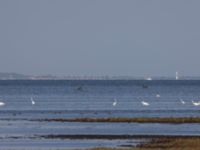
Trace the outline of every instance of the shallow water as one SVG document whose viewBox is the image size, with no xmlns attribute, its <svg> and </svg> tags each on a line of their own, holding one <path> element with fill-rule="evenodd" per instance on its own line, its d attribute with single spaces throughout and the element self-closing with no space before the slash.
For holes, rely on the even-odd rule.
<svg viewBox="0 0 200 150">
<path fill-rule="evenodd" d="M 134 135 L 200 135 L 200 124 L 159 124 L 121 123 L 99 123 L 47 122 L 29 121 L 32 119 L 59 118 L 106 117 L 182 117 L 191 116 L 193 117 L 200 116 L 200 107 L 193 106 L 191 102 L 192 100 L 196 101 L 200 100 L 200 81 L 190 80 L 181 81 L 165 80 L 146 81 L 142 80 L 130 80 L 101 81 L 90 80 L 86 81 L 0 81 L 0 99 L 7 104 L 0 108 L 0 148 L 10 149 L 15 148 L 33 149 L 66 148 L 83 148 L 101 146 L 110 146 L 114 147 L 122 145 L 129 145 L 130 140 L 119 140 L 97 139 L 90 139 L 86 140 L 80 139 L 63 139 L 58 137 L 53 139 L 41 137 L 39 136 L 56 135 L 79 135 L 77 134 L 90 135 L 98 134 L 107 135 L 123 135 L 127 134 Z M 145 101 L 149 103 L 149 106 L 143 106 L 140 101 Z M 136 145 L 138 140 L 132 138 L 132 145 Z M 30 98 L 33 97 L 36 104 L 32 106 Z M 118 104 L 114 107 L 112 104 L 115 98 Z M 183 105 L 180 101 L 182 98 L 186 103 Z M 158 93 L 160 97 L 155 97 Z"/>
<path fill-rule="evenodd" d="M 135 140 L 137 139 L 131 140 L 90 140 L 50 140 L 42 139 L 44 140 L 33 139 L 35 140 L 30 139 L 18 140 L 11 140 L 13 141 L 6 139 L 8 140 L 2 140 L 1 143 L 1 148 L 4 149 L 17 149 L 21 150 L 30 149 L 57 149 L 55 150 L 60 149 L 82 149 L 98 147 L 119 147 L 119 146 L 123 147 L 130 146 L 134 146 L 139 143 L 143 141 L 141 140 Z"/>
</svg>

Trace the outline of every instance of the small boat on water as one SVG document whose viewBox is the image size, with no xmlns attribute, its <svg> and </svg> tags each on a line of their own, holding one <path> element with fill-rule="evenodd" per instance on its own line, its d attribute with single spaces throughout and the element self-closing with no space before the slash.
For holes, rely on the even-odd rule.
<svg viewBox="0 0 200 150">
<path fill-rule="evenodd" d="M 147 77 L 146 80 L 151 81 L 153 79 L 151 77 Z"/>
</svg>

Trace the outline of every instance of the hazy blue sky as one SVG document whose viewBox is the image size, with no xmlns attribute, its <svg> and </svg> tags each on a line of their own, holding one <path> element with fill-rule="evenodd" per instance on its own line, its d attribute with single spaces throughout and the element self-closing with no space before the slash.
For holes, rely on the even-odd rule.
<svg viewBox="0 0 200 150">
<path fill-rule="evenodd" d="M 174 75 L 177 69 L 183 75 L 200 75 L 200 21 L 199 17 L 200 13 L 200 0 L 99 0 L 5 0 L 0 0 L 0 72 L 15 72 L 27 74 L 86 75 L 119 75 L 148 76 L 161 75 L 170 76 Z"/>
</svg>

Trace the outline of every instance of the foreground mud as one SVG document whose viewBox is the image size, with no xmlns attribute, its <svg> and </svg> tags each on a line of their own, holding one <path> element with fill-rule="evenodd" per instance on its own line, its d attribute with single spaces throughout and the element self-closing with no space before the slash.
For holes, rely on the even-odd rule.
<svg viewBox="0 0 200 150">
<path fill-rule="evenodd" d="M 158 137 L 154 138 L 153 138 L 146 143 L 136 146 L 138 147 L 122 148 L 94 148 L 90 150 L 200 150 L 200 137 Z"/>
<path fill-rule="evenodd" d="M 200 117 L 167 117 L 165 118 L 79 118 L 67 119 L 63 118 L 47 119 L 31 120 L 32 121 L 38 121 L 55 122 L 118 122 L 135 123 L 200 123 Z"/>
</svg>

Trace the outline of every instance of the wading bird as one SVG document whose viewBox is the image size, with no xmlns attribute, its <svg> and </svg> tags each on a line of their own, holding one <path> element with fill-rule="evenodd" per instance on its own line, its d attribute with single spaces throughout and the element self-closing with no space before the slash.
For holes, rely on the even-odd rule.
<svg viewBox="0 0 200 150">
<path fill-rule="evenodd" d="M 35 105 L 35 102 L 31 96 L 31 101 L 32 105 Z"/>
<path fill-rule="evenodd" d="M 200 102 L 196 102 L 192 101 L 192 104 L 195 106 L 200 106 Z"/>
<path fill-rule="evenodd" d="M 149 103 L 144 101 L 141 101 L 142 105 L 145 106 L 149 106 Z"/>
<path fill-rule="evenodd" d="M 117 100 L 115 99 L 114 98 L 113 106 L 116 106 L 117 104 Z"/>
<path fill-rule="evenodd" d="M 185 101 L 182 99 L 180 99 L 180 102 L 183 104 L 185 104 Z"/>
<path fill-rule="evenodd" d="M 0 102 L 0 106 L 4 106 L 6 104 L 4 102 Z"/>
</svg>

